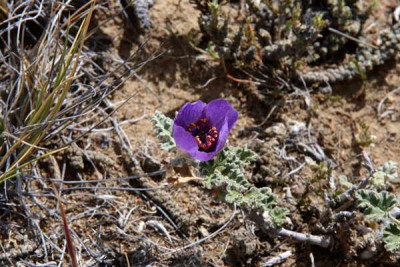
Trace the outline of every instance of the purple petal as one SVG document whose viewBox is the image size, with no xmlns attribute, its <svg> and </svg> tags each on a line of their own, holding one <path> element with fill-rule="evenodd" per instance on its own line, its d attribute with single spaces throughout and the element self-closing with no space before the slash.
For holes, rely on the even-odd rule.
<svg viewBox="0 0 400 267">
<path fill-rule="evenodd" d="M 173 131 L 173 136 L 178 147 L 182 150 L 186 152 L 193 158 L 202 161 L 207 161 L 211 159 L 217 152 L 216 151 L 208 152 L 199 151 L 199 149 L 197 143 L 192 135 L 183 128 L 179 126 L 175 125 L 174 124 Z"/>
<path fill-rule="evenodd" d="M 194 103 L 187 103 L 180 109 L 177 116 L 174 121 L 173 130 L 173 136 L 178 147 L 188 153 L 192 157 L 201 161 L 207 161 L 214 157 L 225 145 L 230 131 L 235 124 L 238 118 L 238 113 L 225 99 L 216 99 L 207 104 L 201 101 L 200 100 Z M 191 123 L 195 123 L 202 118 L 207 118 L 211 127 L 216 127 L 218 131 L 218 138 L 212 151 L 200 151 L 197 143 L 191 132 L 188 132 L 188 128 Z"/>
<path fill-rule="evenodd" d="M 193 136 L 182 127 L 178 125 L 174 124 L 172 134 L 175 141 L 178 147 L 191 155 L 197 151 L 198 150 L 198 146 Z"/>
<path fill-rule="evenodd" d="M 214 157 L 217 152 L 206 152 L 197 150 L 194 154 L 188 154 L 195 159 L 199 160 L 200 161 L 207 161 Z"/>
<path fill-rule="evenodd" d="M 227 117 L 224 121 L 224 122 L 219 129 L 219 134 L 216 147 L 215 149 L 215 153 L 214 155 L 220 151 L 225 145 L 227 141 L 228 137 L 230 131 L 228 123 L 228 119 Z"/>
<path fill-rule="evenodd" d="M 218 152 L 220 152 L 226 143 L 229 134 L 228 125 L 228 120 L 229 119 L 225 118 L 221 125 L 219 135 L 216 146 L 215 147 L 212 151 L 206 152 L 201 151 L 197 150 L 195 154 L 190 154 L 192 157 L 201 161 L 207 161 L 214 157 Z"/>
<path fill-rule="evenodd" d="M 174 124 L 178 125 L 186 129 L 187 129 L 192 122 L 196 122 L 201 118 L 204 108 L 208 105 L 200 100 L 199 100 L 193 103 L 187 103 L 180 109 L 176 118 L 174 121 Z"/>
<path fill-rule="evenodd" d="M 238 118 L 238 113 L 226 100 L 222 99 L 217 99 L 212 101 L 205 107 L 202 115 L 210 120 L 210 124 L 216 127 L 219 129 L 223 123 L 226 117 L 227 119 L 228 132 L 232 129 L 236 122 Z"/>
</svg>

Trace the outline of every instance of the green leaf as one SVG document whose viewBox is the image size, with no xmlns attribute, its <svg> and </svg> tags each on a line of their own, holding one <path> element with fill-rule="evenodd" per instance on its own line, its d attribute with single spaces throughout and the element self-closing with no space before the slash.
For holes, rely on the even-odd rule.
<svg viewBox="0 0 400 267">
<path fill-rule="evenodd" d="M 158 111 L 156 111 L 154 115 L 152 115 L 151 119 L 152 119 L 156 134 L 159 139 L 161 143 L 161 148 L 164 150 L 168 151 L 176 147 L 176 144 L 172 136 L 172 130 L 173 120 L 165 116 L 165 115 Z"/>
<path fill-rule="evenodd" d="M 268 213 L 268 221 L 275 225 L 281 225 L 286 219 L 287 209 L 277 207 L 276 197 L 270 188 L 257 188 L 252 186 L 246 179 L 244 173 L 244 167 L 257 158 L 257 154 L 247 148 L 235 147 L 225 147 L 215 158 L 209 161 L 200 163 L 200 173 L 205 176 L 205 185 L 208 189 L 217 188 L 221 188 L 224 193 L 224 200 L 229 203 L 234 203 L 243 208 L 250 209 L 257 209 Z"/>
<path fill-rule="evenodd" d="M 383 238 L 383 242 L 384 240 L 386 250 L 390 252 L 394 252 L 400 249 L 400 229 L 399 225 L 395 224 L 390 224 L 384 229 Z"/>
<path fill-rule="evenodd" d="M 383 172 L 384 173 L 386 177 L 385 178 L 389 180 L 393 180 L 398 178 L 398 172 L 397 174 L 398 165 L 396 162 L 390 161 L 386 161 L 379 170 Z"/>
<path fill-rule="evenodd" d="M 357 197 L 359 201 L 360 201 L 358 205 L 360 208 L 365 209 L 364 213 L 368 219 L 380 222 L 387 214 L 391 209 L 397 205 L 397 201 L 395 196 L 391 195 L 385 191 L 378 193 L 374 191 L 370 190 L 357 190 Z"/>
<path fill-rule="evenodd" d="M 378 171 L 374 173 L 370 180 L 373 185 L 379 188 L 385 185 L 385 173 L 381 171 Z"/>
<path fill-rule="evenodd" d="M 279 207 L 274 207 L 274 208 L 270 210 L 270 214 L 272 222 L 273 223 L 276 225 L 281 225 L 286 222 L 286 218 L 289 213 L 289 210 L 285 208 Z"/>
<path fill-rule="evenodd" d="M 277 202 L 276 197 L 273 193 L 271 189 L 266 187 L 262 188 L 258 188 L 252 187 L 247 193 L 243 194 L 242 198 L 238 199 L 237 202 L 240 206 L 251 209 L 260 209 L 264 211 L 264 213 L 267 212 L 268 216 L 263 216 L 268 222 L 274 225 L 280 225 L 286 221 L 286 216 L 288 213 L 288 209 L 284 208 L 277 207 Z"/>
<path fill-rule="evenodd" d="M 225 187 L 229 190 L 233 190 L 242 192 L 248 190 L 249 184 L 244 175 L 244 166 L 248 164 L 257 157 L 256 153 L 246 148 L 236 147 L 225 147 L 215 158 L 206 162 L 200 162 L 200 173 L 206 177 L 205 181 L 206 187 L 210 189 L 216 187 Z"/>
<path fill-rule="evenodd" d="M 235 191 L 242 192 L 244 191 L 248 188 L 249 184 L 247 180 L 242 176 L 237 176 L 236 179 L 229 179 L 229 177 L 225 175 L 223 175 L 220 171 L 216 170 L 214 173 L 205 177 L 205 186 L 209 189 L 215 188 L 218 187 L 225 188 L 226 191 Z"/>
<path fill-rule="evenodd" d="M 381 187 L 385 185 L 388 180 L 393 180 L 398 178 L 397 167 L 398 169 L 398 164 L 392 161 L 387 161 L 389 162 L 386 162 L 379 168 L 377 172 L 375 172 L 371 178 L 371 183 L 377 187 Z"/>
<path fill-rule="evenodd" d="M 243 197 L 242 193 L 235 191 L 230 190 L 230 192 L 229 190 L 225 197 L 225 201 L 232 204 L 232 203 L 236 203 Z"/>
<path fill-rule="evenodd" d="M 241 162 L 244 164 L 248 164 L 252 162 L 257 158 L 257 154 L 253 151 L 249 149 L 240 147 L 227 147 L 227 154 L 230 154 L 230 157 L 235 157 Z"/>
<path fill-rule="evenodd" d="M 339 181 L 340 185 L 342 185 L 346 190 L 352 187 L 353 185 L 350 181 L 349 183 L 347 176 L 343 175 L 339 175 Z"/>
<path fill-rule="evenodd" d="M 261 208 L 264 210 L 270 210 L 276 203 L 276 197 L 272 192 L 270 188 L 258 188 L 252 187 L 249 191 L 244 194 L 243 193 L 243 198 L 241 199 L 241 203 L 244 204 L 249 207 Z"/>
</svg>

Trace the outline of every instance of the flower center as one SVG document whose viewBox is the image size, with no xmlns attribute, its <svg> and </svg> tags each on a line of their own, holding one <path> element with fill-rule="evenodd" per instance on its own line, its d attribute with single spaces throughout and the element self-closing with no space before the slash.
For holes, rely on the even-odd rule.
<svg viewBox="0 0 400 267">
<path fill-rule="evenodd" d="M 212 148 L 216 143 L 216 141 L 218 137 L 218 131 L 215 127 L 211 127 L 209 123 L 207 118 L 201 118 L 196 122 L 192 122 L 189 126 L 187 130 L 189 132 L 194 136 L 200 150 L 202 151 L 206 151 Z"/>
</svg>

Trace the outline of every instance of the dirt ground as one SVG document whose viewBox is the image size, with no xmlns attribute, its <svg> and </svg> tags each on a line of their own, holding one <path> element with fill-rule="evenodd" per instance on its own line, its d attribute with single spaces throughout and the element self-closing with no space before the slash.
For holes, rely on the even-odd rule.
<svg viewBox="0 0 400 267">
<path fill-rule="evenodd" d="M 117 121 L 134 120 L 121 126 L 130 143 L 137 165 L 133 163 L 126 151 L 121 150 L 119 137 L 111 132 L 91 133 L 82 145 L 91 156 L 92 163 L 84 162 L 84 170 L 79 174 L 83 180 L 110 179 L 107 183 L 76 190 L 70 185 L 63 185 L 62 196 L 81 266 L 259 266 L 275 255 L 289 250 L 294 254 L 278 266 L 312 266 L 312 258 L 316 266 L 396 266 L 396 260 L 378 259 L 363 261 L 354 257 L 355 253 L 344 248 L 324 249 L 282 238 L 272 238 L 254 230 L 254 225 L 233 207 L 215 200 L 211 192 L 205 189 L 200 182 L 191 182 L 174 188 L 168 181 L 168 174 L 160 173 L 152 177 L 140 176 L 123 181 L 118 178 L 132 177 L 141 173 L 163 170 L 166 163 L 173 155 L 159 149 L 158 141 L 153 132 L 151 116 L 157 109 L 172 118 L 183 104 L 201 99 L 206 102 L 218 98 L 225 98 L 239 111 L 239 119 L 229 139 L 230 144 L 249 147 L 260 155 L 260 159 L 248 170 L 249 180 L 257 186 L 268 186 L 284 200 L 289 189 L 296 200 L 303 199 L 303 203 L 286 203 L 291 212 L 290 217 L 294 230 L 318 234 L 318 223 L 324 211 L 319 209 L 324 200 L 323 191 L 330 185 L 316 178 L 319 162 L 312 153 L 296 145 L 289 136 L 294 133 L 298 142 L 318 144 L 332 164 L 334 176 L 345 175 L 356 181 L 365 174 L 362 154 L 367 153 L 376 167 L 390 160 L 399 161 L 400 151 L 400 64 L 394 60 L 368 74 L 367 81 L 357 80 L 332 85 L 332 94 L 328 95 L 306 88 L 278 97 L 264 94 L 252 86 L 230 80 L 218 63 L 193 50 L 187 40 L 201 38 L 198 22 L 199 13 L 189 1 L 177 0 L 157 0 L 150 10 L 153 27 L 140 35 L 121 14 L 119 5 L 110 2 L 108 10 L 102 10 L 95 15 L 101 23 L 100 30 L 109 42 L 107 53 L 126 60 L 144 41 L 143 49 L 134 60 L 138 62 L 157 55 L 110 97 L 110 103 L 118 104 L 134 94 L 115 114 Z M 24 205 L 15 208 L 18 214 L 3 216 L 2 228 L 9 238 L 1 240 L 3 253 L 0 262 L 4 266 L 33 266 L 69 266 L 65 240 L 60 237 L 63 230 L 62 220 L 54 211 L 58 209 L 57 201 L 45 195 L 51 185 L 42 181 L 30 181 L 35 199 L 22 196 Z M 396 1 L 386 1 L 381 4 L 382 12 L 390 9 Z M 44 236 L 33 236 L 31 230 L 40 228 Z M 68 173 L 70 180 L 76 180 L 77 173 L 71 169 Z M 398 195 L 399 185 L 395 184 L 388 190 Z M 31 219 L 27 219 L 21 210 L 30 211 Z M 62 156 L 72 159 L 72 150 Z M 115 190 L 111 188 L 125 188 L 130 190 Z"/>
</svg>

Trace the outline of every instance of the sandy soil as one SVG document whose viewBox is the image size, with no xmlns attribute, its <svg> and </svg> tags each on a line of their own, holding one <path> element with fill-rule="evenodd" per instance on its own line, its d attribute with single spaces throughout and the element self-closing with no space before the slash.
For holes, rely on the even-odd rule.
<svg viewBox="0 0 400 267">
<path fill-rule="evenodd" d="M 90 134 L 90 150 L 102 155 L 102 159 L 94 162 L 95 170 L 86 163 L 82 176 L 86 180 L 125 177 L 163 169 L 166 161 L 174 155 L 159 150 L 149 117 L 158 109 L 172 118 L 183 104 L 201 99 L 206 102 L 216 98 L 225 98 L 240 112 L 239 120 L 229 140 L 231 144 L 250 147 L 260 154 L 260 158 L 249 172 L 249 180 L 257 185 L 269 186 L 283 199 L 288 188 L 296 199 L 304 199 L 304 203 L 287 204 L 291 211 L 291 219 L 297 231 L 318 233 L 317 223 L 323 212 L 316 207 L 323 202 L 323 189 L 327 187 L 327 182 L 316 179 L 317 168 L 311 164 L 290 175 L 303 162 L 317 162 L 313 155 L 299 148 L 289 146 L 288 132 L 296 125 L 301 129 L 298 140 L 319 145 L 333 164 L 335 176 L 343 174 L 355 179 L 366 173 L 361 167 L 363 152 L 367 152 L 376 167 L 389 160 L 398 161 L 400 153 L 400 93 L 392 94 L 400 83 L 400 66 L 396 61 L 370 72 L 367 81 L 354 81 L 333 85 L 332 96 L 303 90 L 300 94 L 289 94 L 278 98 L 262 95 L 256 89 L 228 79 L 219 64 L 193 50 L 188 42 L 189 36 L 197 40 L 201 38 L 198 23 L 199 13 L 189 1 L 173 0 L 157 0 L 151 10 L 153 28 L 140 35 L 122 15 L 115 16 L 120 6 L 111 3 L 109 10 L 99 12 L 96 19 L 108 21 L 100 29 L 111 42 L 108 53 L 125 59 L 138 48 L 138 44 L 148 41 L 134 61 L 139 61 L 158 55 L 138 71 L 136 76 L 126 82 L 109 100 L 113 103 L 118 103 L 135 94 L 116 114 L 118 120 L 137 119 L 134 123 L 124 124 L 122 128 L 128 136 L 135 157 L 140 166 L 135 166 L 125 151 L 121 150 L 117 135 Z M 289 249 L 295 254 L 279 266 L 311 266 L 310 255 L 314 256 L 315 266 L 376 266 L 377 262 L 364 262 L 352 257 L 354 253 L 341 247 L 330 251 L 280 238 L 272 238 L 253 231 L 253 225 L 239 213 L 221 232 L 196 246 L 183 250 L 174 250 L 208 236 L 223 226 L 233 216 L 233 208 L 214 199 L 212 194 L 196 181 L 177 187 L 168 184 L 168 174 L 155 177 L 144 177 L 126 182 L 116 181 L 106 186 L 137 188 L 164 188 L 151 191 L 132 191 L 84 190 L 66 191 L 63 195 L 66 212 L 73 230 L 79 257 L 86 266 L 177 266 L 257 266 L 271 257 Z M 60 218 L 51 213 L 57 206 L 56 202 L 38 194 L 39 206 L 27 199 L 26 204 L 31 206 L 36 225 L 28 225 L 24 217 L 9 217 L 5 220 L 10 237 L 1 245 L 8 251 L 22 247 L 28 253 L 16 252 L 11 258 L 39 263 L 59 261 L 59 257 L 65 249 L 65 241 L 55 234 L 63 232 Z M 23 231 L 27 227 L 40 227 L 47 236 L 42 240 Z M 40 248 L 50 240 L 59 246 L 61 252 L 55 249 L 45 252 Z M 47 186 L 37 181 L 37 193 L 45 191 Z M 381 11 L 385 12 L 394 1 L 385 1 Z M 390 190 L 396 194 L 400 188 L 393 186 Z M 68 266 L 68 258 L 64 257 L 64 266 Z M 94 261 L 99 256 L 103 265 Z M 290 160 L 284 160 L 280 152 L 285 152 L 285 158 Z M 71 171 L 71 180 L 77 174 Z"/>
</svg>

